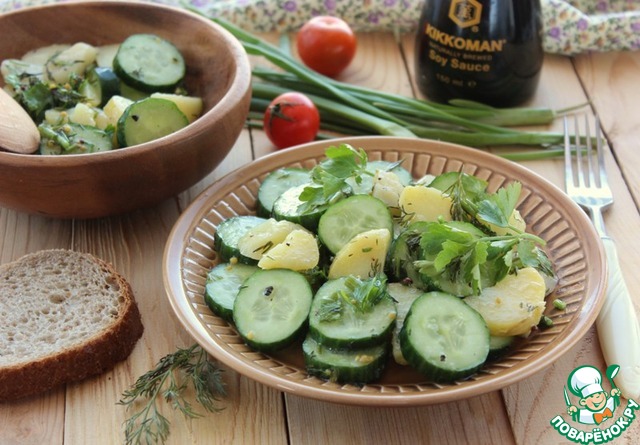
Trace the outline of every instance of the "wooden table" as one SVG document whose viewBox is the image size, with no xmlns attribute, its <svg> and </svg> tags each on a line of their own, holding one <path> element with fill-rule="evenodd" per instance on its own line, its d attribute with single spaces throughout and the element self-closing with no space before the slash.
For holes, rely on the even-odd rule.
<svg viewBox="0 0 640 445">
<path fill-rule="evenodd" d="M 103 375 L 31 399 L 0 405 L 0 444 L 114 444 L 123 442 L 123 423 L 128 413 L 117 403 L 123 391 L 166 354 L 193 343 L 173 314 L 162 283 L 162 257 L 167 237 L 179 215 L 198 193 L 224 175 L 273 150 L 262 131 L 248 130 L 242 132 L 230 155 L 212 174 L 188 191 L 157 206 L 118 217 L 84 221 L 56 220 L 0 209 L 0 262 L 4 263 L 39 249 L 66 248 L 90 252 L 110 261 L 132 283 L 146 330 L 129 359 Z M 550 419 L 565 412 L 562 389 L 571 370 L 587 363 L 604 371 L 605 367 L 594 328 L 563 357 L 532 377 L 506 388 L 471 399 L 431 406 L 404 408 L 377 408 L 342 406 L 289 395 L 254 382 L 228 369 L 224 374 L 229 396 L 221 403 L 225 410 L 188 422 L 172 411 L 166 411 L 171 424 L 170 444 L 325 444 L 416 444 L 420 443 L 529 444 L 569 443 L 550 426 Z M 590 100 L 601 119 L 612 150 L 606 155 L 616 203 L 606 215 L 607 226 L 621 248 L 622 269 L 634 299 L 636 311 L 640 311 L 640 274 L 636 273 L 640 258 L 639 214 L 640 180 L 635 169 L 640 167 L 640 116 L 636 108 L 640 98 L 637 81 L 640 77 L 640 53 L 586 54 L 573 59 L 552 55 L 546 56 L 542 80 L 532 104 L 559 109 Z M 341 80 L 406 95 L 413 95 L 412 70 L 413 36 L 404 36 L 399 45 L 389 33 L 360 35 L 358 55 Z M 523 164 L 561 186 L 563 179 L 561 159 L 527 162 Z M 619 444 L 639 443 L 640 419 L 611 443 Z M 561 120 L 549 128 L 561 131 Z"/>
</svg>

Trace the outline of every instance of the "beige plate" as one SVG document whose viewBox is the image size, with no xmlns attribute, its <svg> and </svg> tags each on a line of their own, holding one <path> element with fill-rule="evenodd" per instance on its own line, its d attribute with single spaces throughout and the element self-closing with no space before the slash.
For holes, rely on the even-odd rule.
<svg viewBox="0 0 640 445">
<path fill-rule="evenodd" d="M 500 360 L 486 365 L 470 379 L 449 384 L 434 384 L 410 369 L 390 362 L 381 381 L 360 387 L 325 382 L 306 374 L 299 343 L 272 356 L 253 351 L 243 344 L 233 327 L 212 313 L 205 304 L 203 299 L 207 271 L 219 261 L 212 247 L 216 226 L 225 219 L 235 215 L 254 214 L 256 207 L 256 197 L 260 183 L 268 173 L 282 166 L 312 167 L 323 158 L 325 148 L 339 141 L 318 142 L 266 156 L 226 176 L 203 192 L 182 215 L 174 227 L 166 245 L 164 257 L 164 280 L 173 309 L 188 332 L 213 356 L 241 374 L 282 391 L 322 400 L 354 405 L 395 406 L 423 405 L 462 399 L 502 388 L 527 377 L 552 363 L 580 339 L 594 322 L 604 298 L 605 262 L 600 243 L 586 215 L 556 187 L 534 173 L 516 164 L 478 150 L 432 141 L 378 137 L 365 137 L 339 140 L 366 149 L 370 159 L 404 160 L 403 166 L 415 176 L 461 170 L 488 180 L 491 191 L 514 179 L 522 183 L 522 201 L 518 207 L 527 222 L 530 231 L 544 238 L 560 280 L 555 293 L 549 296 L 546 313 L 554 322 L 553 328 L 533 334 L 514 351 Z M 565 311 L 559 311 L 549 303 L 559 297 L 568 304 Z"/>
</svg>

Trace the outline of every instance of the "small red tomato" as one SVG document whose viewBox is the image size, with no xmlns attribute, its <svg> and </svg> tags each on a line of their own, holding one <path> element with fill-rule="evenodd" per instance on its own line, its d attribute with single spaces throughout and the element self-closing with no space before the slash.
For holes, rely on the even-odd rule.
<svg viewBox="0 0 640 445">
<path fill-rule="evenodd" d="M 306 66 L 329 77 L 335 77 L 349 65 L 355 55 L 357 43 L 355 34 L 347 23 L 338 17 L 326 16 L 316 16 L 304 24 L 297 34 L 296 42 L 298 54 Z"/>
<path fill-rule="evenodd" d="M 314 140 L 319 130 L 320 124 L 320 116 L 317 108 L 313 102 L 304 94 L 295 92 L 287 92 L 277 97 L 270 103 L 265 112 L 263 122 L 264 129 L 268 137 L 275 146 L 279 148 L 285 148 L 300 144 L 309 142 Z"/>
</svg>

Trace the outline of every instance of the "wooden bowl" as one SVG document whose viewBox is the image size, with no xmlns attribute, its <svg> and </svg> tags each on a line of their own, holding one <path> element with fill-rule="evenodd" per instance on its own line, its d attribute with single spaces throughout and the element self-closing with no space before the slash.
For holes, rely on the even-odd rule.
<svg viewBox="0 0 640 445">
<path fill-rule="evenodd" d="M 214 169 L 228 154 L 242 129 L 249 109 L 251 72 L 248 58 L 240 43 L 229 33 L 208 19 L 180 9 L 155 4 L 120 1 L 95 1 L 91 2 L 63 3 L 17 10 L 0 16 L 0 60 L 22 57 L 28 51 L 52 44 L 85 42 L 97 46 L 122 42 L 129 35 L 137 33 L 155 33 L 173 42 L 183 53 L 187 68 L 185 83 L 190 94 L 202 97 L 204 102 L 203 115 L 184 129 L 162 138 L 132 147 L 91 154 L 52 156 L 28 155 L 0 152 L 0 205 L 20 211 L 60 218 L 92 218 L 118 214 L 153 205 L 178 194 L 196 183 Z"/>
</svg>

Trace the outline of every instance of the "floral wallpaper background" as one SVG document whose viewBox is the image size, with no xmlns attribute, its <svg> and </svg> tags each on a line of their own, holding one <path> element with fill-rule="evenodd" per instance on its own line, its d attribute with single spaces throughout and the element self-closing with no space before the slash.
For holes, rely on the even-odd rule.
<svg viewBox="0 0 640 445">
<path fill-rule="evenodd" d="M 316 15 L 334 15 L 342 17 L 357 31 L 390 31 L 402 33 L 415 31 L 423 0 L 147 0 L 177 6 L 187 6 L 195 8 L 209 16 L 221 16 L 252 32 L 295 31 L 309 18 Z M 590 51 L 640 50 L 640 0 L 541 0 L 544 28 L 544 47 L 546 52 L 569 55 Z M 0 13 L 26 7 L 67 0 L 0 0 Z"/>
</svg>

